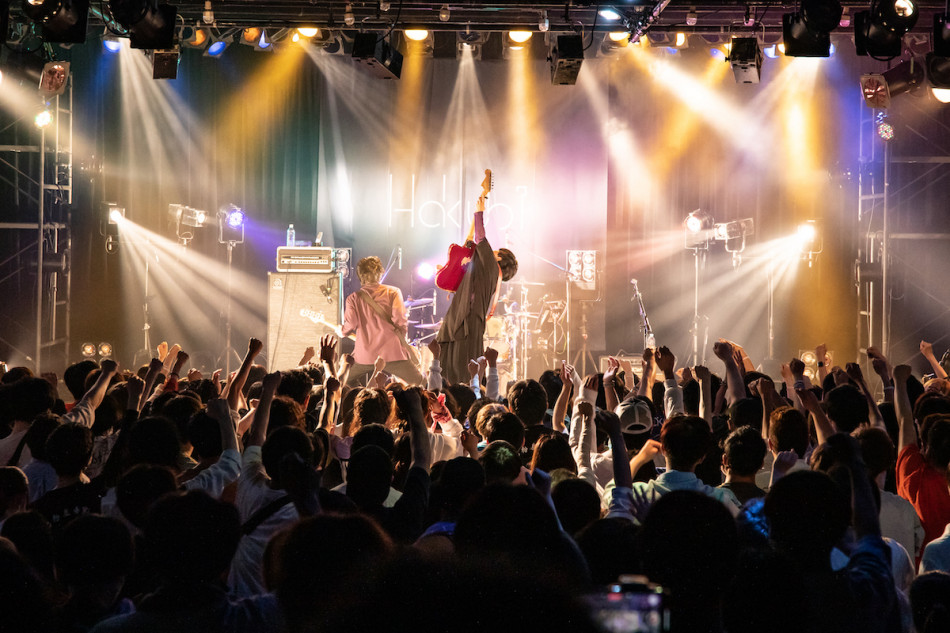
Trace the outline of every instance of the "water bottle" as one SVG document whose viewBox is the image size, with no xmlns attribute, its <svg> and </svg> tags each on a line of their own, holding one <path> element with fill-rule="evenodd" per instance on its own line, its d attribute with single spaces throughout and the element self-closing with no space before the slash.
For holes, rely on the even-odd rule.
<svg viewBox="0 0 950 633">
<path fill-rule="evenodd" d="M 295 233 L 294 224 L 290 223 L 286 233 L 286 246 L 290 247 L 295 246 Z"/>
<path fill-rule="evenodd" d="M 645 335 L 645 347 L 653 349 L 657 348 L 656 347 L 656 342 L 655 337 L 652 331 L 648 331 Z"/>
</svg>

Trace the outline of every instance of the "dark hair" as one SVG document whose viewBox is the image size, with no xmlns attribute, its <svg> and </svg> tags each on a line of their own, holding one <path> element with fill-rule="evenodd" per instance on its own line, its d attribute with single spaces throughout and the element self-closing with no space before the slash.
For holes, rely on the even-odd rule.
<svg viewBox="0 0 950 633">
<path fill-rule="evenodd" d="M 75 401 L 80 400 L 86 391 L 85 386 L 86 377 L 93 371 L 99 368 L 97 364 L 91 360 L 84 360 L 68 366 L 63 375 L 63 381 Z"/>
<path fill-rule="evenodd" d="M 895 447 L 886 431 L 879 428 L 863 428 L 856 433 L 855 437 L 859 443 L 863 457 L 871 477 L 875 477 L 893 466 L 896 459 Z"/>
<path fill-rule="evenodd" d="M 128 575 L 132 569 L 133 555 L 132 537 L 127 527 L 119 519 L 91 514 L 86 514 L 77 517 L 66 525 L 61 534 L 57 544 L 56 565 L 58 576 L 66 585 L 74 586 L 121 580 Z"/>
<path fill-rule="evenodd" d="M 303 410 L 300 404 L 293 399 L 287 396 L 276 396 L 271 402 L 269 422 L 267 431 L 268 435 L 280 428 L 287 427 L 291 427 L 306 430 L 306 424 Z"/>
<path fill-rule="evenodd" d="M 479 461 L 484 468 L 486 483 L 490 484 L 499 482 L 510 483 L 518 477 L 521 471 L 522 463 L 518 450 L 508 442 L 501 440 L 496 440 L 489 443 L 479 455 Z"/>
<path fill-rule="evenodd" d="M 526 427 L 542 423 L 547 409 L 547 395 L 543 387 L 536 381 L 532 379 L 517 381 L 508 391 L 507 395 L 508 405 L 512 413 L 517 416 Z"/>
<path fill-rule="evenodd" d="M 950 464 L 950 414 L 931 414 L 923 420 L 920 426 L 920 436 L 924 455 L 931 464 L 941 472 L 945 472 Z"/>
<path fill-rule="evenodd" d="M 487 398 L 478 398 L 469 410 L 467 417 L 470 423 L 470 427 L 476 430 L 480 437 L 485 438 L 489 429 L 489 420 L 493 415 L 508 412 L 507 408 L 503 405 Z"/>
<path fill-rule="evenodd" d="M 530 465 L 530 470 L 539 469 L 548 473 L 560 468 L 566 469 L 576 475 L 578 469 L 572 453 L 570 445 L 566 435 L 562 433 L 542 434 L 534 444 Z"/>
<path fill-rule="evenodd" d="M 187 436 L 193 448 L 194 454 L 200 458 L 207 459 L 219 456 L 223 450 L 221 431 L 221 424 L 205 410 L 200 410 L 193 415 L 187 425 Z"/>
<path fill-rule="evenodd" d="M 133 525 L 139 528 L 143 527 L 149 509 L 153 503 L 165 494 L 175 491 L 178 487 L 175 475 L 168 467 L 149 464 L 137 464 L 122 475 L 116 486 L 116 504 L 123 516 Z"/>
<path fill-rule="evenodd" d="M 270 478 L 274 488 L 279 489 L 283 487 L 280 471 L 280 464 L 286 455 L 296 453 L 306 464 L 313 466 L 315 457 L 314 446 L 309 436 L 300 428 L 288 426 L 284 426 L 268 434 L 266 439 L 261 449 L 261 459 L 266 472 Z"/>
<path fill-rule="evenodd" d="M 50 434 L 63 423 L 60 416 L 55 414 L 47 413 L 37 416 L 26 433 L 24 438 L 27 446 L 33 458 L 40 461 L 47 461 L 45 446 Z"/>
<path fill-rule="evenodd" d="M 817 568 L 823 571 L 827 566 L 831 549 L 847 528 L 850 518 L 848 505 L 840 488 L 823 472 L 802 470 L 793 472 L 783 477 L 771 487 L 765 501 L 764 512 L 769 521 L 771 538 L 781 550 L 787 553 L 807 570 Z"/>
<path fill-rule="evenodd" d="M 498 260 L 498 264 L 501 270 L 502 277 L 502 281 L 508 281 L 514 277 L 518 270 L 518 262 L 512 251 L 506 248 L 501 248 L 497 250 Z"/>
<path fill-rule="evenodd" d="M 950 575 L 942 571 L 933 571 L 919 575 L 913 582 L 910 588 L 909 595 L 915 630 L 919 633 L 939 633 L 950 629 Z"/>
<path fill-rule="evenodd" d="M 282 396 L 287 396 L 291 398 L 301 405 L 305 403 L 311 392 L 314 383 L 312 378 L 304 371 L 295 369 L 281 372 L 281 379 L 277 391 L 277 395 Z"/>
<path fill-rule="evenodd" d="M 353 405 L 353 424 L 351 428 L 351 435 L 358 431 L 360 427 L 370 424 L 385 425 L 392 413 L 393 405 L 388 394 L 384 391 L 377 389 L 366 388 L 358 390 Z"/>
<path fill-rule="evenodd" d="M 214 499 L 203 491 L 191 491 L 184 493 L 173 493 L 160 498 L 149 511 L 144 530 L 144 547 L 147 560 L 167 584 L 183 584 L 189 586 L 197 586 L 212 582 L 227 569 L 236 550 L 241 536 L 241 526 L 238 511 L 232 504 Z"/>
<path fill-rule="evenodd" d="M 202 409 L 202 404 L 196 397 L 180 395 L 175 397 L 166 403 L 162 410 L 162 415 L 173 422 L 177 431 L 179 438 L 188 438 L 188 425 L 191 418 Z"/>
<path fill-rule="evenodd" d="M 553 409 L 563 386 L 563 383 L 558 372 L 549 369 L 542 372 L 538 381 L 545 391 L 547 398 L 547 409 Z"/>
<path fill-rule="evenodd" d="M 40 576 L 49 582 L 54 582 L 54 544 L 50 525 L 48 521 L 42 514 L 35 510 L 15 513 L 5 520 L 0 531 L 0 536 L 9 539 L 15 546 L 18 553 Z"/>
<path fill-rule="evenodd" d="M 47 440 L 46 449 L 48 461 L 59 477 L 69 477 L 78 476 L 88 464 L 92 454 L 93 440 L 91 432 L 89 428 L 74 422 L 68 422 L 61 425 L 52 432 Z"/>
<path fill-rule="evenodd" d="M 53 624 L 53 602 L 49 598 L 44 584 L 29 564 L 27 559 L 8 547 L 0 547 L 0 568 L 3 572 L 0 576 L 0 610 L 3 614 L 2 630 L 11 632 L 30 631 L 46 631 L 55 630 Z"/>
<path fill-rule="evenodd" d="M 345 515 L 323 514 L 297 522 L 286 534 L 278 548 L 277 583 L 276 594 L 291 631 L 310 631 L 316 624 L 324 621 L 329 610 L 338 610 L 340 606 L 365 593 L 375 575 L 394 551 L 393 542 L 376 522 L 366 515 L 357 514 Z"/>
<path fill-rule="evenodd" d="M 661 430 L 661 441 L 664 453 L 669 461 L 670 466 L 673 470 L 686 471 L 692 471 L 698 462 L 704 458 L 712 442 L 712 434 L 708 424 L 705 420 L 696 416 L 676 415 L 665 422 Z"/>
<path fill-rule="evenodd" d="M 354 434 L 351 449 L 351 454 L 355 452 L 364 446 L 373 445 L 380 447 L 391 457 L 394 453 L 395 438 L 390 430 L 380 423 L 365 424 Z"/>
<path fill-rule="evenodd" d="M 393 477 L 393 463 L 391 458 L 382 448 L 372 445 L 367 445 L 354 452 L 350 458 L 347 471 L 347 496 L 362 509 L 377 508 L 382 505 L 389 493 Z"/>
<path fill-rule="evenodd" d="M 808 602 L 804 577 L 785 554 L 768 549 L 747 548 L 740 554 L 735 578 L 726 591 L 723 601 L 723 622 L 728 633 L 758 633 L 767 630 L 771 633 L 797 633 L 807 629 Z"/>
<path fill-rule="evenodd" d="M 615 517 L 599 519 L 588 525 L 577 534 L 576 540 L 590 568 L 591 578 L 594 585 L 604 585 L 615 583 L 621 575 L 632 575 L 641 573 L 641 565 L 639 553 L 638 533 L 639 529 L 634 523 L 624 518 Z"/>
<path fill-rule="evenodd" d="M 867 401 L 862 393 L 854 386 L 850 384 L 843 384 L 827 392 L 825 399 L 828 416 L 835 425 L 836 429 L 841 432 L 851 433 L 862 424 L 866 424 L 869 420 L 869 410 Z"/>
<path fill-rule="evenodd" d="M 760 399 L 747 397 L 737 401 L 730 407 L 731 419 L 731 428 L 737 429 L 743 426 L 752 426 L 757 428 L 761 427 L 763 415 L 763 407 Z"/>
<path fill-rule="evenodd" d="M 38 415 L 51 409 L 55 401 L 51 384 L 43 378 L 26 377 L 3 386 L 0 390 L 0 411 L 6 410 L 7 421 L 16 421 L 31 422 Z"/>
<path fill-rule="evenodd" d="M 937 393 L 928 392 L 921 395 L 916 401 L 913 408 L 914 419 L 922 423 L 929 415 L 936 414 L 950 414 L 950 399 Z"/>
<path fill-rule="evenodd" d="M 165 417 L 157 416 L 149 416 L 138 420 L 129 431 L 129 449 L 130 465 L 141 463 L 146 463 L 166 466 L 178 471 L 181 451 L 180 441 L 174 424 Z"/>
<path fill-rule="evenodd" d="M 808 444 L 808 424 L 804 415 L 794 407 L 784 406 L 774 410 L 770 416 L 769 429 L 769 437 L 774 451 L 785 451 L 794 450 L 800 459 L 804 457 Z"/>
<path fill-rule="evenodd" d="M 508 412 L 492 414 L 486 422 L 484 426 L 485 431 L 484 436 L 485 441 L 491 443 L 500 440 L 502 440 L 515 447 L 519 448 L 524 444 L 525 434 L 524 426 L 519 418 L 512 413 Z"/>
<path fill-rule="evenodd" d="M 468 457 L 456 457 L 444 463 L 438 478 L 433 482 L 430 505 L 436 506 L 448 517 L 456 517 L 472 495 L 485 486 L 486 479 L 484 469 L 478 461 Z"/>
<path fill-rule="evenodd" d="M 445 394 L 445 404 L 454 418 L 460 420 L 463 414 L 469 411 L 476 399 L 475 394 L 469 386 L 462 384 L 453 384 L 448 386 L 443 390 Z"/>
<path fill-rule="evenodd" d="M 753 476 L 761 468 L 768 449 L 767 444 L 759 431 L 750 426 L 743 426 L 730 434 L 723 442 L 723 450 L 728 467 L 739 476 Z"/>
<path fill-rule="evenodd" d="M 552 488 L 551 495 L 557 515 L 565 532 L 573 536 L 590 524 L 600 518 L 601 505 L 600 498 L 595 487 L 586 481 L 575 478 L 569 478 L 558 483 Z"/>
<path fill-rule="evenodd" d="M 11 508 L 11 504 L 18 497 L 25 503 L 28 497 L 29 491 L 27 476 L 19 468 L 12 466 L 2 466 L 0 469 L 0 518 L 4 517 Z"/>
</svg>

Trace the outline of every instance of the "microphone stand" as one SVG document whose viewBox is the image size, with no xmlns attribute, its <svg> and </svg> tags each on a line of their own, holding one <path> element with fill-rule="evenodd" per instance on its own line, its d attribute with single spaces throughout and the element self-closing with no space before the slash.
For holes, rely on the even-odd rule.
<svg viewBox="0 0 950 633">
<path fill-rule="evenodd" d="M 644 338 L 644 349 L 656 347 L 656 343 L 655 336 L 649 322 L 648 317 L 636 279 L 631 279 L 634 291 L 634 298 L 637 302 L 642 322 L 641 328 Z"/>
</svg>

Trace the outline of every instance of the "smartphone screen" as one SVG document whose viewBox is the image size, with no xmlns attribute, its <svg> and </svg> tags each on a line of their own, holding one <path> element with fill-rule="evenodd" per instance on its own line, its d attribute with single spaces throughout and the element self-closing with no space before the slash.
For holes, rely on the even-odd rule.
<svg viewBox="0 0 950 633">
<path fill-rule="evenodd" d="M 664 633 L 669 631 L 669 614 L 663 589 L 643 579 L 621 582 L 607 587 L 600 592 L 588 595 L 587 602 L 596 621 L 609 633 Z"/>
</svg>

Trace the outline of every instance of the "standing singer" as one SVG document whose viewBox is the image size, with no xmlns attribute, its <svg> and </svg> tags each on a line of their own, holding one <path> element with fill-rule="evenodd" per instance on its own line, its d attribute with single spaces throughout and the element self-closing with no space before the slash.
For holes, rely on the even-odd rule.
<svg viewBox="0 0 950 633">
<path fill-rule="evenodd" d="M 344 321 L 342 329 L 343 336 L 356 333 L 354 356 L 355 364 L 350 371 L 348 384 L 355 385 L 368 373 L 372 372 L 377 356 L 386 361 L 386 370 L 411 384 L 424 384 L 424 379 L 415 362 L 413 352 L 406 341 L 407 316 L 401 289 L 380 283 L 384 270 L 381 260 L 374 255 L 360 260 L 357 266 L 357 272 L 362 288 L 348 296 L 345 302 Z"/>
</svg>

